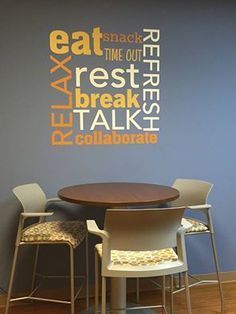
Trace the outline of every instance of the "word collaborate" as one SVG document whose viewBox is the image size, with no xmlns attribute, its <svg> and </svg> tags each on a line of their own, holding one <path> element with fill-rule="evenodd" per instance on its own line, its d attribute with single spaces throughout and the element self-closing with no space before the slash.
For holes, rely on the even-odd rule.
<svg viewBox="0 0 236 314">
<path fill-rule="evenodd" d="M 111 33 L 102 33 L 99 27 L 95 27 L 91 34 L 83 31 L 74 32 L 70 35 L 62 30 L 55 30 L 50 33 L 50 45 L 52 66 L 49 71 L 55 79 L 50 84 L 55 91 L 63 96 L 63 104 L 55 103 L 51 105 L 51 145 L 57 145 L 142 144 L 154 144 L 158 142 L 160 104 L 159 106 L 160 94 L 159 86 L 160 82 L 160 47 L 159 43 L 160 37 L 160 29 L 143 29 L 142 34 L 136 32 L 127 34 Z M 82 65 L 71 68 L 72 57 L 79 61 Z M 100 66 L 91 68 L 91 64 L 100 63 L 108 67 Z M 93 58 L 87 66 L 89 56 Z M 121 44 L 122 48 L 117 48 L 117 44 Z M 139 48 L 132 48 L 136 44 Z M 124 48 L 128 45 L 132 47 Z"/>
</svg>

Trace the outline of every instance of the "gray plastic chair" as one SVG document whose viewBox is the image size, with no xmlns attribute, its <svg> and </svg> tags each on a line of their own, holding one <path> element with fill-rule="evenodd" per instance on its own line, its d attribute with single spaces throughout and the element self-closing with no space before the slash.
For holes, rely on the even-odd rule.
<svg viewBox="0 0 236 314">
<path fill-rule="evenodd" d="M 105 218 L 104 230 L 100 230 L 97 226 L 95 220 L 87 220 L 88 231 L 102 238 L 102 243 L 95 246 L 95 313 L 98 313 L 98 263 L 101 259 L 102 293 L 102 300 L 101 313 L 106 314 L 106 279 L 110 277 L 135 278 L 153 277 L 162 276 L 164 281 L 166 275 L 171 275 L 177 273 L 184 273 L 187 308 L 187 313 L 190 314 L 191 310 L 190 298 L 188 286 L 187 263 L 185 247 L 185 230 L 181 225 L 181 221 L 184 211 L 184 207 L 166 209 L 162 208 L 140 209 L 107 209 Z M 161 307 L 166 313 L 165 300 L 165 291 L 163 288 L 162 305 L 150 306 L 152 308 L 156 308 Z M 144 309 L 149 307 L 136 307 L 134 309 Z M 127 310 L 132 308 L 126 308 L 121 310 Z M 173 248 L 177 248 L 176 253 Z M 113 311 L 119 309 L 112 309 Z"/>
<path fill-rule="evenodd" d="M 88 249 L 87 232 L 85 223 L 81 221 L 51 221 L 45 222 L 45 218 L 53 215 L 53 212 L 45 212 L 45 209 L 47 201 L 45 194 L 37 183 L 32 183 L 19 186 L 14 188 L 13 192 L 20 202 L 23 208 L 23 212 L 21 213 L 19 223 L 15 246 L 15 250 L 10 278 L 9 286 L 6 305 L 5 314 L 8 314 L 10 302 L 28 299 L 69 304 L 71 305 L 71 314 L 74 314 L 74 303 L 78 295 L 75 291 L 74 283 L 75 279 L 74 270 L 74 251 L 85 239 L 86 243 L 86 251 L 85 255 L 86 261 L 86 272 L 85 276 L 81 276 L 86 280 L 86 296 L 87 308 L 89 302 L 88 283 Z M 35 286 L 36 280 L 37 263 L 39 252 L 39 246 L 44 244 L 60 245 L 59 244 L 68 246 L 70 254 L 70 301 L 36 297 L 35 293 L 39 288 Z M 33 271 L 31 291 L 28 295 L 16 298 L 11 298 L 13 284 L 19 248 L 24 245 L 36 245 L 36 251 Z M 38 223 L 25 227 L 25 219 L 34 217 L 39 219 Z"/>
<path fill-rule="evenodd" d="M 209 235 L 211 240 L 212 248 L 218 283 L 221 301 L 221 313 L 225 312 L 224 311 L 224 299 L 221 281 L 219 264 L 217 254 L 215 241 L 213 224 L 211 212 L 211 205 L 208 204 L 208 197 L 211 190 L 213 186 L 213 184 L 204 181 L 188 179 L 183 179 L 179 178 L 174 181 L 173 187 L 177 189 L 180 193 L 180 197 L 171 203 L 172 206 L 185 206 L 192 211 L 200 211 L 205 217 L 204 221 L 196 219 L 190 218 L 184 218 L 184 220 L 192 224 L 192 227 L 186 231 L 186 236 L 190 236 L 194 235 L 203 234 Z M 206 280 L 204 281 L 199 281 L 190 286 L 202 283 L 216 282 L 214 281 Z"/>
</svg>

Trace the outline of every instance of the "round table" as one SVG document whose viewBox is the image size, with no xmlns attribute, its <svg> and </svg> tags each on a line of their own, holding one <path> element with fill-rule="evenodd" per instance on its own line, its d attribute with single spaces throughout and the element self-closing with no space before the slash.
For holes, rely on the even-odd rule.
<svg viewBox="0 0 236 314">
<path fill-rule="evenodd" d="M 76 185 L 62 188 L 58 193 L 59 198 L 66 201 L 79 204 L 111 208 L 118 207 L 141 206 L 158 205 L 156 204 L 165 203 L 177 199 L 179 196 L 179 192 L 175 189 L 171 187 L 160 185 L 144 183 L 112 182 L 114 183 L 97 183 Z M 119 278 L 112 278 L 111 283 L 111 308 L 126 308 L 126 280 Z M 117 311 L 117 313 L 122 314 L 127 311 Z"/>
<path fill-rule="evenodd" d="M 139 206 L 154 205 L 171 201 L 177 199 L 179 196 L 179 192 L 175 189 L 171 187 L 160 185 L 144 183 L 137 183 L 118 182 L 114 183 L 97 183 L 76 185 L 63 188 L 58 192 L 58 196 L 63 200 L 74 203 L 86 205 L 100 206 L 104 207 L 108 206 L 110 207 Z"/>
</svg>

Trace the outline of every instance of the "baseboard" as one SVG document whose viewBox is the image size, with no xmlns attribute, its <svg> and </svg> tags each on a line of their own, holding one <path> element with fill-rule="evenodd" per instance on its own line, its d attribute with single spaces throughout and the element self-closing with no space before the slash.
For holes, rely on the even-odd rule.
<svg viewBox="0 0 236 314">
<path fill-rule="evenodd" d="M 221 279 L 223 283 L 235 282 L 236 280 L 236 271 L 233 271 L 229 272 L 222 272 L 221 275 Z M 143 291 L 152 291 L 154 290 L 156 286 L 149 280 L 145 278 L 141 280 L 140 290 Z M 216 273 L 212 273 L 208 274 L 203 274 L 193 275 L 196 277 L 200 280 L 216 280 L 217 278 Z M 131 293 L 136 291 L 136 283 L 135 279 L 132 279 L 128 281 L 127 289 L 128 293 Z M 45 293 L 53 295 L 59 298 L 60 298 L 61 295 L 65 295 L 65 292 L 61 291 L 58 295 L 58 291 L 56 289 L 54 290 L 48 291 Z M 1 293 L 0 298 L 0 308 L 1 308 L 5 306 L 6 299 L 6 295 Z M 95 286 L 91 285 L 90 290 L 90 297 L 94 297 L 94 287 Z M 82 291 L 82 297 L 85 295 Z M 157 281 L 158 283 L 158 278 Z M 191 283 L 191 278 L 190 281 Z"/>
</svg>

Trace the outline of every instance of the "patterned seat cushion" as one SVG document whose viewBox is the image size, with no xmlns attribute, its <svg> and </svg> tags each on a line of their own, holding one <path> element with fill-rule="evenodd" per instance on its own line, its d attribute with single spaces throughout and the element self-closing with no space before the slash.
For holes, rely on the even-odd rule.
<svg viewBox="0 0 236 314">
<path fill-rule="evenodd" d="M 208 231 L 209 229 L 206 224 L 203 223 L 203 222 L 196 219 L 190 218 L 184 218 L 182 219 L 186 221 L 191 224 L 192 224 L 192 226 L 186 230 L 186 233 L 195 232 L 199 232 Z"/>
<path fill-rule="evenodd" d="M 86 227 L 84 222 L 78 221 L 49 221 L 51 222 L 46 222 L 34 224 L 28 227 L 23 230 L 22 235 L 21 241 L 24 242 L 67 242 L 71 244 L 75 248 L 82 242 L 85 237 L 87 232 Z"/>
<path fill-rule="evenodd" d="M 171 248 L 166 249 L 149 251 L 129 251 L 111 250 L 111 260 L 114 265 L 133 266 L 154 266 L 158 264 L 168 263 L 173 262 L 178 260 L 178 256 L 172 248 Z M 102 255 L 102 244 L 98 244 L 97 243 L 96 248 L 101 258 Z"/>
</svg>

